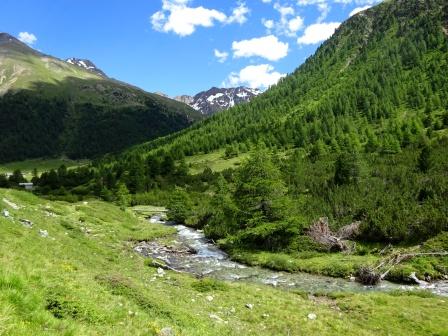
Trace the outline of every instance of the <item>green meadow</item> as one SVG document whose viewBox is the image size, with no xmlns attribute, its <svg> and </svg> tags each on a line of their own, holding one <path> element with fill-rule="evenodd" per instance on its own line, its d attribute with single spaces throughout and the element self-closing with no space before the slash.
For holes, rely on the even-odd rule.
<svg viewBox="0 0 448 336">
<path fill-rule="evenodd" d="M 223 335 L 373 335 L 448 335 L 448 299 L 420 292 L 406 293 L 379 293 L 365 294 L 335 293 L 324 296 L 284 291 L 267 286 L 241 283 L 230 283 L 207 279 L 197 279 L 190 275 L 167 271 L 163 277 L 157 276 L 157 269 L 148 266 L 144 259 L 133 251 L 134 242 L 164 237 L 168 240 L 173 239 L 174 229 L 149 223 L 129 209 L 124 212 L 112 204 L 94 200 L 77 203 L 51 202 L 25 192 L 0 189 L 0 208 L 9 210 L 9 217 L 0 216 L 0 302 L 0 335 L 168 335 Z M 31 229 L 20 222 L 25 218 L 33 223 Z M 317 314 L 315 321 L 308 318 L 310 313 Z M 246 304 L 253 304 L 253 309 L 246 308 Z"/>
</svg>

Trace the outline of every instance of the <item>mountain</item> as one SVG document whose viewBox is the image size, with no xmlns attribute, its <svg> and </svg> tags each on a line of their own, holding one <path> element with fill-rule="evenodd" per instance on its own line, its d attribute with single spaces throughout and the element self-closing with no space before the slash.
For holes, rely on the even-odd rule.
<svg viewBox="0 0 448 336">
<path fill-rule="evenodd" d="M 244 87 L 230 88 L 218 88 L 214 87 L 209 90 L 198 93 L 193 97 L 186 95 L 178 96 L 173 99 L 184 103 L 192 107 L 204 115 L 211 115 L 217 112 L 228 109 L 242 103 L 248 102 L 253 98 L 261 93 L 261 90 Z"/>
<path fill-rule="evenodd" d="M 79 60 L 63 61 L 36 51 L 7 33 L 0 33 L 0 127 L 2 134 L 0 141 L 0 161 L 19 160 L 45 156 L 67 155 L 72 158 L 91 157 L 117 151 L 142 142 L 183 129 L 202 117 L 191 108 L 173 100 L 149 93 L 130 85 L 107 77 L 90 62 Z"/>
<path fill-rule="evenodd" d="M 176 153 L 190 154 L 209 152 L 234 143 L 246 148 L 263 141 L 269 147 L 284 147 L 293 146 L 308 151 L 332 152 L 344 149 L 387 153 L 396 152 L 421 140 L 427 132 L 435 136 L 444 134 L 447 123 L 446 110 L 448 106 L 448 52 L 448 2 L 440 0 L 387 1 L 353 16 L 341 25 L 333 36 L 319 47 L 315 54 L 291 74 L 248 104 L 237 105 L 224 113 L 216 114 L 203 123 L 184 132 L 138 147 L 150 150 L 161 146 Z"/>
<path fill-rule="evenodd" d="M 94 63 L 89 60 L 86 59 L 70 58 L 65 61 L 70 64 L 75 65 L 89 71 L 104 77 L 107 77 L 105 73 L 103 71 L 96 67 Z"/>
<path fill-rule="evenodd" d="M 178 96 L 174 97 L 175 100 L 191 106 L 194 102 L 194 97 L 187 95 L 180 95 L 182 96 Z"/>
</svg>

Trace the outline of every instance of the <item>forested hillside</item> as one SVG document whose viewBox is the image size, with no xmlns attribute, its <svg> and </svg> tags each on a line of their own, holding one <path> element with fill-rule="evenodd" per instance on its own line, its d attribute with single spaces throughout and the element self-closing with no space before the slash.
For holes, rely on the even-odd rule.
<svg viewBox="0 0 448 336">
<path fill-rule="evenodd" d="M 446 77 L 448 70 L 448 4 L 441 0 L 416 1 L 397 0 L 385 2 L 351 18 L 340 27 L 334 36 L 320 47 L 318 51 L 293 73 L 249 104 L 233 108 L 230 112 L 214 116 L 186 132 L 139 147 L 144 152 L 164 145 L 176 157 L 210 151 L 232 144 L 245 148 L 263 141 L 269 147 L 301 147 L 309 151 L 334 152 L 345 150 L 394 153 L 411 144 L 421 140 L 422 135 L 439 131 L 447 127 L 448 84 Z"/>
<path fill-rule="evenodd" d="M 2 130 L 0 140 L 0 162 L 27 159 L 46 156 L 55 156 L 64 154 L 72 158 L 82 158 L 91 157 L 121 150 L 142 142 L 183 129 L 200 118 L 199 113 L 185 105 L 157 95 L 148 93 L 124 83 L 111 79 L 49 56 L 37 52 L 8 34 L 2 33 L 0 37 L 0 129 Z"/>
</svg>

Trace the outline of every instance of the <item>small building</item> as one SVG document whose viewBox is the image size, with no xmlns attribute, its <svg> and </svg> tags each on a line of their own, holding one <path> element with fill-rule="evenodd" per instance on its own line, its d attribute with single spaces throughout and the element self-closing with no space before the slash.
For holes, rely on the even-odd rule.
<svg viewBox="0 0 448 336">
<path fill-rule="evenodd" d="M 26 182 L 22 183 L 19 183 L 19 186 L 24 188 L 26 190 L 33 190 L 33 183 L 31 182 Z"/>
</svg>

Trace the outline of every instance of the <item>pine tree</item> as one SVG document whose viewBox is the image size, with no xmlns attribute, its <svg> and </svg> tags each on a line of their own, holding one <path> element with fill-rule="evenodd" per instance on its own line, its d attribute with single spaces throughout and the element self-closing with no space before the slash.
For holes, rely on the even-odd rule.
<svg viewBox="0 0 448 336">
<path fill-rule="evenodd" d="M 359 178 L 359 168 L 356 156 L 352 154 L 346 153 L 341 153 L 338 157 L 335 163 L 335 171 L 333 180 L 336 185 L 343 185 L 357 182 Z"/>
<path fill-rule="evenodd" d="M 116 201 L 122 210 L 124 210 L 129 206 L 131 201 L 131 197 L 130 193 L 128 189 L 124 183 L 119 183 L 118 186 L 116 193 Z"/>
<path fill-rule="evenodd" d="M 431 154 L 431 149 L 429 145 L 425 145 L 422 149 L 418 158 L 417 165 L 418 170 L 423 173 L 427 173 L 430 169 L 432 165 Z"/>
</svg>

